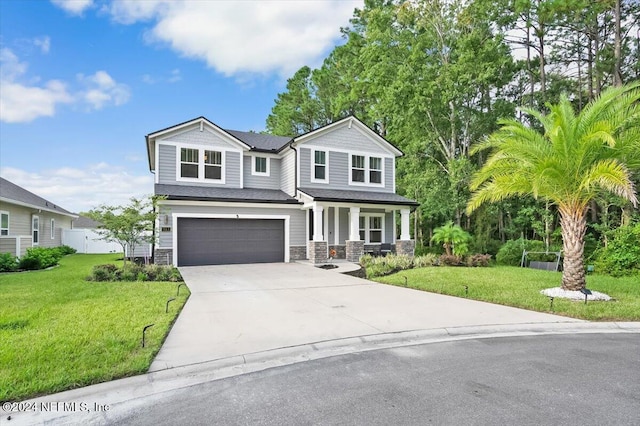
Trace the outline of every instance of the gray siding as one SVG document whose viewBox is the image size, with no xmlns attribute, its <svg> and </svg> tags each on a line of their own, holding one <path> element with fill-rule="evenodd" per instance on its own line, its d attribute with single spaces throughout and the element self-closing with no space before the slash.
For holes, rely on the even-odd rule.
<svg viewBox="0 0 640 426">
<path fill-rule="evenodd" d="M 393 192 L 393 169 L 394 159 L 390 158 L 385 159 L 385 187 L 352 185 L 349 184 L 349 154 L 344 152 L 328 151 L 328 161 L 329 183 L 316 183 L 311 181 L 311 149 L 302 147 L 299 149 L 300 163 L 300 181 L 299 186 L 304 187 L 334 189 L 379 192 Z"/>
<path fill-rule="evenodd" d="M 227 138 L 224 138 L 217 134 L 209 130 L 205 127 L 202 132 L 199 129 L 199 125 L 196 125 L 192 128 L 176 135 L 165 137 L 157 142 L 167 141 L 183 143 L 202 146 L 215 147 L 230 149 L 238 149 L 239 147 L 237 143 L 229 142 Z"/>
<path fill-rule="evenodd" d="M 269 176 L 252 175 L 253 160 L 251 156 L 244 156 L 244 161 L 243 165 L 244 171 L 244 188 L 251 188 L 270 189 L 279 190 L 281 181 L 280 175 L 281 171 L 281 160 L 276 158 L 268 158 L 270 172 Z"/>
<path fill-rule="evenodd" d="M 308 141 L 308 143 L 318 146 L 329 148 L 334 148 L 344 150 L 360 151 L 381 154 L 390 154 L 389 152 L 373 141 L 354 126 L 349 127 L 347 122 L 338 128 L 334 128 L 331 132 L 323 134 Z"/>
<path fill-rule="evenodd" d="M 164 184 L 172 184 L 192 186 L 201 186 L 220 185 L 218 184 L 204 181 L 200 182 L 186 182 L 176 180 L 177 150 L 175 146 L 167 145 L 159 145 L 159 152 L 158 175 L 159 183 Z M 241 152 L 225 151 L 225 182 L 224 186 L 229 187 L 240 188 L 240 164 Z"/>
<path fill-rule="evenodd" d="M 340 232 L 339 244 L 346 244 L 346 242 L 349 238 L 349 230 L 350 226 L 349 221 L 349 208 L 339 208 L 339 234 Z"/>
<path fill-rule="evenodd" d="M 280 189 L 284 192 L 290 195 L 295 195 L 295 165 L 296 153 L 292 150 L 288 150 L 284 155 L 281 161 L 281 176 Z"/>
<path fill-rule="evenodd" d="M 395 231 L 393 225 L 394 212 L 387 212 L 385 215 L 385 230 L 384 234 L 385 234 L 384 238 L 386 243 L 395 243 L 395 237 L 394 235 Z"/>
<path fill-rule="evenodd" d="M 253 215 L 289 215 L 290 219 L 289 224 L 290 228 L 290 246 L 306 245 L 305 237 L 306 233 L 305 229 L 306 223 L 305 215 L 306 211 L 301 210 L 297 208 L 271 208 L 249 207 L 236 207 L 231 204 L 229 207 L 223 206 L 178 206 L 174 205 L 162 207 L 161 211 L 164 212 L 170 211 L 172 213 L 191 213 L 207 215 L 208 214 L 230 214 Z M 172 248 L 172 232 L 159 232 L 159 247 L 168 248 Z M 173 223 L 171 219 L 169 223 Z"/>
</svg>

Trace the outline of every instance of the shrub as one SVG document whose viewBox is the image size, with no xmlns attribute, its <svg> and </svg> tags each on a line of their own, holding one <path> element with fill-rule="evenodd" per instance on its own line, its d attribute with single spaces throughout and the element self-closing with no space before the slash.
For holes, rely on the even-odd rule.
<svg viewBox="0 0 640 426">
<path fill-rule="evenodd" d="M 43 269 L 42 262 L 40 258 L 38 257 L 30 257 L 26 255 L 21 258 L 20 259 L 19 264 L 19 268 L 25 270 L 36 270 Z"/>
<path fill-rule="evenodd" d="M 496 256 L 496 260 L 497 264 L 501 265 L 520 266 L 523 252 L 523 250 L 532 251 L 544 251 L 545 247 L 543 241 L 531 240 L 526 240 L 521 238 L 516 240 L 509 240 L 501 247 Z"/>
<path fill-rule="evenodd" d="M 112 264 L 94 265 L 90 276 L 86 278 L 89 281 L 96 281 L 100 282 L 107 281 L 162 281 L 179 282 L 183 281 L 178 269 L 171 266 L 153 265 L 134 265 L 130 264 L 124 269 Z"/>
<path fill-rule="evenodd" d="M 86 280 L 93 281 L 101 282 L 108 281 L 117 281 L 117 277 L 118 267 L 112 264 L 104 264 L 100 265 L 95 265 L 92 269 L 91 275 Z"/>
<path fill-rule="evenodd" d="M 359 263 L 361 267 L 365 268 L 370 265 L 372 264 L 374 258 L 372 255 L 368 254 L 363 254 L 359 259 Z"/>
<path fill-rule="evenodd" d="M 492 256 L 489 254 L 475 254 L 470 256 L 466 259 L 467 266 L 474 267 L 488 267 Z"/>
<path fill-rule="evenodd" d="M 57 248 L 33 247 L 28 249 L 25 255 L 20 258 L 20 263 L 19 267 L 22 269 L 29 270 L 43 269 L 57 265 L 59 261 L 63 256 L 58 250 Z"/>
<path fill-rule="evenodd" d="M 18 270 L 18 261 L 16 257 L 9 253 L 0 253 L 0 272 L 12 272 Z"/>
<path fill-rule="evenodd" d="M 69 254 L 74 254 L 78 251 L 77 250 L 67 245 L 63 245 L 56 248 L 62 256 L 71 255 Z"/>
<path fill-rule="evenodd" d="M 460 266 L 464 264 L 461 257 L 460 256 L 443 254 L 439 258 L 439 265 L 442 266 Z"/>
<path fill-rule="evenodd" d="M 388 263 L 380 262 L 371 265 L 366 268 L 366 274 L 367 278 L 372 278 L 391 274 L 392 273 L 397 272 L 397 269 L 392 268 Z"/>
<path fill-rule="evenodd" d="M 379 262 L 389 265 L 392 269 L 403 270 L 408 269 L 413 267 L 413 263 L 412 258 L 406 255 L 389 254 L 388 256 L 376 258 L 381 260 Z"/>
<path fill-rule="evenodd" d="M 614 232 L 613 237 L 609 242 L 607 246 L 599 250 L 596 255 L 597 260 L 595 264 L 597 271 L 614 276 L 619 276 L 628 275 L 640 272 L 640 223 L 630 226 L 623 226 L 619 228 Z"/>
<path fill-rule="evenodd" d="M 414 267 L 418 268 L 435 266 L 437 263 L 438 256 L 432 253 L 428 253 L 420 256 L 416 256 L 413 260 Z"/>
</svg>

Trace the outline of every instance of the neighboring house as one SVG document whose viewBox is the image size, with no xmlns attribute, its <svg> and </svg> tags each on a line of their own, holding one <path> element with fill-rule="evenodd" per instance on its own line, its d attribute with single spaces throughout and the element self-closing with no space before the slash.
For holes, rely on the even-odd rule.
<svg viewBox="0 0 640 426">
<path fill-rule="evenodd" d="M 71 228 L 72 219 L 78 216 L 49 201 L 32 193 L 17 185 L 5 179 L 0 177 L 0 253 L 10 253 L 19 257 L 25 254 L 27 249 L 34 246 L 49 247 L 54 247 L 62 245 L 62 230 Z"/>
<path fill-rule="evenodd" d="M 334 249 L 337 257 L 356 262 L 364 252 L 379 252 L 393 246 L 397 252 L 413 255 L 414 245 L 409 233 L 409 209 L 418 204 L 395 193 L 395 159 L 403 153 L 353 116 L 294 138 L 222 129 L 202 116 L 193 120 L 151 133 L 146 138 L 150 170 L 155 174 L 155 194 L 166 197 L 159 204 L 158 237 L 155 261 L 179 266 L 236 263 L 279 262 L 308 259 L 315 263 L 325 262 Z M 396 215 L 400 218 L 400 233 L 396 235 Z"/>
<path fill-rule="evenodd" d="M 72 229 L 67 229 L 63 230 L 62 239 L 63 244 L 67 245 L 75 249 L 78 253 L 89 254 L 116 253 L 123 251 L 119 243 L 105 241 L 97 231 L 100 223 L 88 217 L 80 216 L 72 221 Z"/>
</svg>

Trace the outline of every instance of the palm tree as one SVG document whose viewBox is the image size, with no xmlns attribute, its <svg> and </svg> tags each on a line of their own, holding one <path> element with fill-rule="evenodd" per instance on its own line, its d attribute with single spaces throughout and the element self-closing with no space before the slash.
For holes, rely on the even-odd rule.
<svg viewBox="0 0 640 426">
<path fill-rule="evenodd" d="M 589 203 L 599 191 L 609 191 L 628 200 L 636 207 L 638 201 L 631 174 L 640 171 L 640 81 L 630 85 L 608 89 L 576 115 L 568 98 L 563 96 L 557 105 L 549 105 L 550 111 L 547 115 L 531 109 L 524 109 L 544 127 L 542 133 L 515 120 L 501 120 L 501 128 L 475 148 L 474 152 L 489 148 L 494 149 L 485 164 L 472 178 L 471 188 L 474 192 L 466 209 L 470 213 L 485 202 L 496 202 L 512 196 L 529 195 L 554 203 L 559 210 L 564 254 L 562 288 L 566 290 L 580 290 L 586 286 L 583 259 L 586 218 Z"/>
<path fill-rule="evenodd" d="M 435 229 L 431 240 L 437 243 L 442 243 L 447 255 L 452 255 L 452 250 L 454 255 L 464 255 L 468 250 L 468 243 L 470 239 L 470 235 L 459 226 L 450 221 L 442 226 Z"/>
</svg>

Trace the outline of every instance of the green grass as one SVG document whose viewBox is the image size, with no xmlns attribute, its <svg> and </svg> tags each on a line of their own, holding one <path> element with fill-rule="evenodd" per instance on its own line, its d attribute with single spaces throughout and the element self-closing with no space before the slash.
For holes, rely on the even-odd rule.
<svg viewBox="0 0 640 426">
<path fill-rule="evenodd" d="M 105 263 L 120 263 L 117 255 L 75 255 L 65 256 L 58 267 L 49 270 L 18 273 L 0 274 L 0 292 L 2 299 L 0 306 L 0 401 L 14 401 L 88 385 L 146 372 L 190 292 L 183 287 L 177 299 L 170 304 L 169 313 L 165 313 L 166 300 L 176 296 L 177 283 L 161 282 L 85 282 L 93 265 Z M 147 332 L 147 346 L 141 347 L 142 327 L 155 323 Z"/>
<path fill-rule="evenodd" d="M 375 281 L 396 285 L 403 287 L 407 276 L 408 286 L 415 289 L 478 300 L 542 312 L 553 313 L 570 317 L 596 321 L 640 321 L 640 280 L 639 276 L 620 278 L 598 275 L 588 275 L 586 288 L 606 293 L 616 301 L 602 302 L 591 301 L 587 303 L 555 298 L 552 312 L 549 298 L 540 294 L 540 290 L 553 287 L 559 287 L 561 282 L 561 273 L 514 267 L 499 267 L 484 268 L 448 267 L 432 267 L 406 270 L 389 276 L 376 278 Z M 468 286 L 468 296 L 465 296 L 464 286 Z"/>
</svg>

